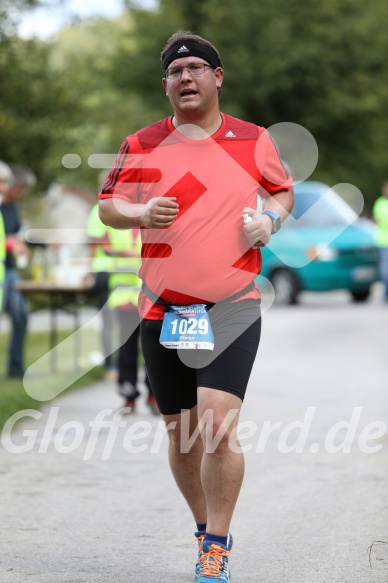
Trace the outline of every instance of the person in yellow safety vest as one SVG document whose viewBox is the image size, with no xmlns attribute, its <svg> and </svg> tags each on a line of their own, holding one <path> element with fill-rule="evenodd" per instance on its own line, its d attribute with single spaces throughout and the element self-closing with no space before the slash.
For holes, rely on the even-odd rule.
<svg viewBox="0 0 388 583">
<path fill-rule="evenodd" d="M 87 231 L 91 253 L 91 260 L 90 271 L 93 276 L 93 290 L 102 319 L 102 326 L 101 341 L 104 359 L 104 363 L 107 379 L 116 379 L 116 365 L 114 361 L 113 337 L 114 321 L 114 315 L 112 311 L 108 306 L 109 286 L 109 278 L 110 274 L 114 268 L 114 259 L 105 253 L 104 246 L 109 242 L 108 235 L 109 227 L 103 224 L 98 215 L 98 203 L 91 208 L 87 224 Z"/>
<path fill-rule="evenodd" d="M 140 318 L 137 307 L 139 294 L 141 289 L 141 280 L 138 275 L 141 264 L 141 244 L 140 229 L 120 230 L 109 228 L 108 233 L 109 244 L 104 247 L 106 253 L 115 259 L 114 271 L 109 278 L 109 285 L 110 293 L 107 305 L 118 314 L 120 343 L 118 359 L 118 391 L 125 401 L 124 407 L 131 408 L 131 412 L 135 411 L 136 400 L 140 395 L 137 385 L 138 381 Z M 146 402 L 153 414 L 158 414 L 157 404 L 152 392 L 147 373 L 145 376 L 145 382 L 148 393 Z M 131 335 L 129 330 L 135 330 Z"/>
<path fill-rule="evenodd" d="M 379 257 L 379 265 L 381 278 L 384 285 L 384 298 L 387 303 L 388 301 L 388 182 L 385 182 L 382 187 L 381 195 L 375 202 L 373 206 L 372 212 L 374 220 L 377 225 L 376 234 L 376 245 L 378 249 Z"/>
</svg>

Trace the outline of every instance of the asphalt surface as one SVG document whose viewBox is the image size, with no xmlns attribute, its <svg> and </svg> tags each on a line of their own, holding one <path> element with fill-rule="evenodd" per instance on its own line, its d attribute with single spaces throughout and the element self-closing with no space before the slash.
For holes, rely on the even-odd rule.
<svg viewBox="0 0 388 583">
<path fill-rule="evenodd" d="M 233 583 L 384 583 L 388 582 L 388 438 L 388 372 L 387 355 L 388 307 L 376 298 L 362 306 L 353 304 L 342 294 L 307 296 L 302 305 L 290 308 L 272 308 L 264 315 L 262 340 L 241 418 L 241 442 L 246 448 L 246 474 L 232 526 L 235 543 L 230 563 Z M 0 583 L 192 583 L 197 544 L 193 544 L 194 522 L 170 475 L 167 460 L 167 443 L 160 418 L 151 415 L 143 402 L 134 415 L 113 418 L 121 404 L 112 381 L 61 396 L 43 409 L 40 419 L 26 418 L 1 450 L 0 573 Z M 97 429 L 99 415 L 112 426 Z"/>
</svg>

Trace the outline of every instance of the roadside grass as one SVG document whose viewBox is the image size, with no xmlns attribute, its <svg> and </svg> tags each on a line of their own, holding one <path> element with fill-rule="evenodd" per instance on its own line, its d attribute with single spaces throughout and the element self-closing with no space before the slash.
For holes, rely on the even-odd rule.
<svg viewBox="0 0 388 583">
<path fill-rule="evenodd" d="M 37 401 L 27 393 L 24 387 L 22 378 L 9 379 L 5 378 L 6 370 L 6 362 L 9 338 L 8 332 L 0 335 L 0 431 L 4 426 L 7 420 L 15 413 L 24 409 L 38 409 L 48 401 Z M 62 375 L 74 371 L 74 349 L 71 330 L 58 330 L 58 343 L 62 342 L 67 338 L 68 342 L 64 344 L 57 356 L 57 369 L 55 373 L 50 371 L 49 366 L 45 370 L 39 371 L 34 380 L 50 392 Z M 27 368 L 46 356 L 50 348 L 49 332 L 29 332 L 27 336 L 25 360 Z M 75 375 L 80 377 L 69 385 L 66 391 L 72 390 L 87 386 L 102 379 L 104 375 L 104 368 L 100 366 L 95 366 L 88 371 L 89 366 L 84 357 L 79 374 Z M 86 354 L 98 349 L 99 338 L 94 329 L 82 331 L 82 353 Z"/>
</svg>

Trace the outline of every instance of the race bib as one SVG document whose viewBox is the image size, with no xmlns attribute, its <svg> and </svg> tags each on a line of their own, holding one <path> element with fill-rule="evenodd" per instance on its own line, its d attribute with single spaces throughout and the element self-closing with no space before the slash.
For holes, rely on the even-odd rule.
<svg viewBox="0 0 388 583">
<path fill-rule="evenodd" d="M 214 346 L 214 336 L 209 318 L 206 304 L 195 304 L 187 306 L 169 306 L 167 311 L 164 316 L 163 324 L 159 340 L 161 344 L 167 348 L 198 349 L 213 350 Z"/>
</svg>

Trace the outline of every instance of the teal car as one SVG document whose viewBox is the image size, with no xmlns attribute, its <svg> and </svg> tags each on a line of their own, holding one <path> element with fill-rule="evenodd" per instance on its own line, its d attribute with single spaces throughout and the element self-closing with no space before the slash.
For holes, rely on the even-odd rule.
<svg viewBox="0 0 388 583">
<path fill-rule="evenodd" d="M 377 253 L 374 243 L 374 225 L 370 220 L 360 218 L 346 202 L 333 190 L 323 183 L 310 181 L 295 186 L 295 204 L 290 217 L 283 222 L 281 230 L 272 237 L 270 243 L 262 249 L 263 264 L 261 274 L 257 279 L 259 286 L 263 287 L 263 276 L 272 282 L 275 292 L 275 302 L 281 304 L 296 304 L 301 291 L 311 291 L 348 290 L 354 301 L 359 302 L 365 301 L 370 294 L 371 287 L 379 278 Z"/>
</svg>

